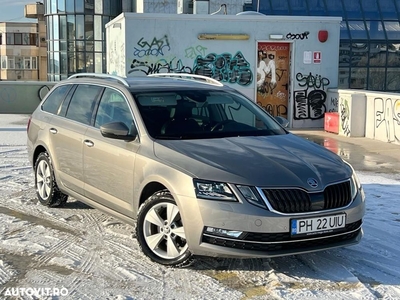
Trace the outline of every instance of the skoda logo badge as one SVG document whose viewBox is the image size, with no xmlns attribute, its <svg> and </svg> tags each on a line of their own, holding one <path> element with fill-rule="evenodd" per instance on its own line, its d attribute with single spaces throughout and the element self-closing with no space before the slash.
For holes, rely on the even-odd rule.
<svg viewBox="0 0 400 300">
<path fill-rule="evenodd" d="M 309 185 L 310 186 L 313 188 L 317 188 L 318 186 L 318 181 L 316 179 L 312 178 L 308 178 L 307 181 L 307 182 Z"/>
</svg>

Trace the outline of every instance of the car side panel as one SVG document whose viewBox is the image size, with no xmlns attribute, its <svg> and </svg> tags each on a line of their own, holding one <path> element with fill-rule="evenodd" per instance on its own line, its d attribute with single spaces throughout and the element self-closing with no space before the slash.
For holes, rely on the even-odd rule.
<svg viewBox="0 0 400 300">
<path fill-rule="evenodd" d="M 83 179 L 83 144 L 84 134 L 88 127 L 87 125 L 61 117 L 54 116 L 48 130 L 48 141 L 50 154 L 53 159 L 53 165 L 59 181 L 58 184 L 74 191 L 80 194 L 84 194 L 83 188 L 84 184 Z"/>
<path fill-rule="evenodd" d="M 92 127 L 87 130 L 83 149 L 84 165 L 85 196 L 101 204 L 117 211 L 125 215 L 132 216 L 132 208 L 135 161 L 136 153 L 141 145 L 136 141 L 128 142 L 121 140 L 106 138 L 102 136 L 99 129 Z"/>
<path fill-rule="evenodd" d="M 27 133 L 27 138 L 28 158 L 33 168 L 35 164 L 34 158 L 34 154 L 36 147 L 41 146 L 48 148 L 48 131 L 50 127 L 50 123 L 53 116 L 52 114 L 43 113 L 39 110 L 36 110 L 32 115 L 28 132 Z"/>
</svg>

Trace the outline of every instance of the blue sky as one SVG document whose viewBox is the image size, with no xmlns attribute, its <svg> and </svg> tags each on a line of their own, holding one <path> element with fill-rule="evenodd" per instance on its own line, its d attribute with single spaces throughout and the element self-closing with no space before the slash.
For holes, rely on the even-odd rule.
<svg viewBox="0 0 400 300">
<path fill-rule="evenodd" d="M 40 1 L 36 0 L 0 0 L 0 22 L 35 22 L 38 20 L 32 19 L 28 19 L 24 18 L 24 6 L 27 4 L 34 4 Z"/>
</svg>

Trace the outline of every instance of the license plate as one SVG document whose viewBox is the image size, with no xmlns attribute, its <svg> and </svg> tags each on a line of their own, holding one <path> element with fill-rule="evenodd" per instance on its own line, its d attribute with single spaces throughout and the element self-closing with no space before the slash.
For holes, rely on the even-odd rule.
<svg viewBox="0 0 400 300">
<path fill-rule="evenodd" d="M 338 214 L 336 215 L 326 216 L 320 217 L 301 219 L 291 219 L 291 235 L 307 235 L 327 233 L 345 227 L 346 223 L 346 214 Z"/>
</svg>

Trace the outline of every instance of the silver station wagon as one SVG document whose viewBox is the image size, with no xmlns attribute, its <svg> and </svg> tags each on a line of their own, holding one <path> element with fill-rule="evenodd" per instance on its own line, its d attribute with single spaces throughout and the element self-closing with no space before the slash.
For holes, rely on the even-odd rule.
<svg viewBox="0 0 400 300">
<path fill-rule="evenodd" d="M 268 257 L 297 254 L 357 244 L 362 236 L 362 221 L 365 211 L 365 197 L 359 181 L 352 167 L 335 154 L 318 145 L 288 132 L 280 122 L 239 92 L 210 78 L 188 74 L 160 74 L 127 79 L 107 74 L 75 74 L 54 86 L 32 115 L 28 127 L 28 144 L 29 158 L 34 170 L 37 196 L 42 204 L 52 207 L 62 206 L 70 196 L 136 226 L 137 240 L 144 254 L 154 261 L 164 265 L 181 266 L 189 264 L 193 255 L 245 257 Z"/>
</svg>

